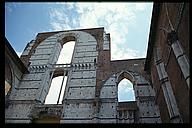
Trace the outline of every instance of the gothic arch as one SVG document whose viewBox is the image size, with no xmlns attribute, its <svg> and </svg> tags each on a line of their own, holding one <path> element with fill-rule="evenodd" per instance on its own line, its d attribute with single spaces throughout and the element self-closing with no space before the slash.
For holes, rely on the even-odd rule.
<svg viewBox="0 0 192 128">
<path fill-rule="evenodd" d="M 131 92 L 129 94 L 130 94 L 132 95 L 131 101 L 130 98 L 128 101 L 128 98 L 125 98 L 123 102 L 127 101 L 125 102 L 135 101 L 136 97 L 135 96 L 135 90 L 134 88 L 135 84 L 135 80 L 133 75 L 128 71 L 121 71 L 117 77 L 116 81 L 117 79 L 117 88 L 118 102 L 122 102 L 122 98 L 121 100 L 120 96 L 121 98 L 120 94 L 121 96 L 125 91 L 124 89 L 123 92 L 120 88 L 121 85 L 120 85 L 123 80 L 126 82 L 131 82 L 130 83 L 132 86 Z M 127 85 L 128 83 L 126 85 L 126 87 L 128 87 Z M 128 93 L 126 93 L 127 95 L 128 95 Z"/>
<path fill-rule="evenodd" d="M 131 81 L 134 86 L 135 82 L 135 79 L 133 75 L 128 71 L 122 71 L 117 75 L 117 79 L 115 80 L 117 80 L 117 84 L 123 79 L 125 78 Z"/>
<path fill-rule="evenodd" d="M 153 114 L 154 108 L 152 110 L 149 106 L 155 106 L 154 99 L 155 96 L 154 91 L 150 85 L 150 84 L 141 73 L 135 72 L 127 70 L 123 70 L 112 75 L 106 80 L 102 86 L 100 93 L 100 101 L 104 101 L 105 102 L 101 102 L 101 110 L 99 111 L 102 116 L 104 116 L 103 112 L 102 107 L 107 107 L 107 104 L 105 99 L 109 99 L 108 104 L 111 104 L 114 113 L 110 114 L 112 116 L 116 114 L 116 116 L 117 122 L 121 123 L 125 122 L 129 123 L 138 122 L 145 122 L 145 116 L 147 116 L 150 114 L 148 113 Z M 135 96 L 135 101 L 128 101 L 118 102 L 118 85 L 120 81 L 125 78 L 129 80 L 133 83 L 134 92 Z M 141 119 L 137 118 L 141 113 L 142 115 Z M 107 112 L 105 116 L 110 116 Z M 110 102 L 115 101 L 114 104 Z M 156 114 L 159 115 L 158 111 Z"/>
<path fill-rule="evenodd" d="M 121 83 L 119 82 L 125 78 L 130 81 L 133 85 L 133 88 L 136 88 L 134 87 L 136 84 L 135 78 L 131 72 L 124 70 L 118 73 L 116 73 L 108 77 L 108 79 L 106 79 L 102 87 L 101 88 L 100 93 L 100 97 L 101 99 L 104 88 L 108 86 L 108 84 L 110 85 L 114 85 L 115 89 L 112 90 L 115 91 L 116 96 L 114 97 L 117 97 L 118 88 L 118 84 Z"/>
</svg>

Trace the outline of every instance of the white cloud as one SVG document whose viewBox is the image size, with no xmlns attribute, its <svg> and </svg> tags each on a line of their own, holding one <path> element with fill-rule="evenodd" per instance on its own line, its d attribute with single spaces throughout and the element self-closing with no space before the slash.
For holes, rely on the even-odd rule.
<svg viewBox="0 0 192 128">
<path fill-rule="evenodd" d="M 58 2 L 61 6 L 57 8 L 52 8 L 49 13 L 51 27 L 50 31 L 57 31 L 69 29 L 87 28 L 104 27 L 106 32 L 106 33 L 110 33 L 111 41 L 111 54 L 112 60 L 131 59 L 145 57 L 144 53 L 147 53 L 143 51 L 139 51 L 129 48 L 126 42 L 128 36 L 130 32 L 129 30 L 130 26 L 133 26 L 140 22 L 137 19 L 137 14 L 140 12 L 144 12 L 148 4 L 152 4 L 150 3 L 108 3 L 110 2 L 104 3 L 103 2 L 91 3 L 82 2 L 76 3 L 62 3 Z M 127 85 L 127 81 L 122 81 L 119 86 L 119 90 L 122 92 L 119 95 L 119 101 L 132 100 L 135 98 L 133 88 Z M 56 63 L 63 63 L 64 60 L 66 63 L 70 62 L 72 56 L 61 56 Z M 65 49 L 65 46 L 61 52 L 61 54 L 65 55 L 70 52 L 73 46 L 69 43 L 65 44 L 66 46 L 69 45 L 69 48 Z"/>
<path fill-rule="evenodd" d="M 145 57 L 145 55 L 140 53 L 139 51 L 128 48 L 124 47 L 126 48 L 120 48 L 116 45 L 118 44 L 112 44 L 111 54 L 113 55 L 112 58 L 112 60 L 116 60 L 125 59 L 130 58 L 128 59 L 140 58 Z"/>
<path fill-rule="evenodd" d="M 134 25 L 136 22 L 136 13 L 135 8 L 132 7 L 137 5 L 136 3 L 136 5 L 132 3 L 126 4 L 128 3 L 95 3 L 91 4 L 85 3 L 77 3 L 76 5 L 78 12 L 81 12 L 80 16 L 80 26 L 81 28 L 102 27 L 104 26 L 107 33 L 109 32 L 111 36 L 111 52 L 112 60 L 129 59 L 141 57 L 141 56 L 140 52 L 133 49 L 131 49 L 127 46 L 125 45 L 126 43 L 126 39 L 129 31 L 129 27 L 130 25 Z M 136 7 L 141 10 L 141 9 L 144 10 L 146 5 L 142 4 Z M 122 48 L 118 47 L 123 45 L 125 46 Z"/>
<path fill-rule="evenodd" d="M 69 18 L 69 14 L 68 16 L 67 10 L 64 10 L 61 8 L 56 9 L 52 8 L 49 13 L 50 23 L 50 24 L 52 28 L 51 30 L 54 31 L 59 31 L 67 29 L 71 29 L 72 27 L 71 22 Z"/>
<path fill-rule="evenodd" d="M 80 2 L 78 3 L 63 3 L 63 8 L 52 8 L 50 12 L 49 11 L 50 17 L 50 23 L 54 31 L 82 28 L 87 28 L 104 27 L 106 32 L 111 34 L 111 59 L 114 60 L 129 59 L 145 57 L 146 56 L 142 54 L 143 52 L 141 51 L 137 51 L 133 49 L 130 49 L 128 45 L 126 45 L 126 40 L 129 33 L 129 27 L 133 25 L 136 25 L 137 13 L 146 9 L 147 5 L 152 3 L 111 3 L 107 2 L 107 3 L 100 2 L 94 3 Z M 70 15 L 75 13 L 79 14 L 72 17 Z M 122 47 L 119 46 L 124 46 Z"/>
</svg>

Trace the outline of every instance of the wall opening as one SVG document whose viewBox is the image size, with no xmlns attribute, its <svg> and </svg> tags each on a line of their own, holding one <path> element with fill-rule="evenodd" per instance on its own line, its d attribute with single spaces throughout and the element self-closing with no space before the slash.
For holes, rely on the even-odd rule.
<svg viewBox="0 0 192 128">
<path fill-rule="evenodd" d="M 56 64 L 62 64 L 71 63 L 72 57 L 73 52 L 75 44 L 75 41 L 70 41 L 64 44 L 59 56 L 58 60 Z"/>
<path fill-rule="evenodd" d="M 62 102 L 64 94 L 65 88 L 67 83 L 67 79 L 68 71 L 66 70 L 64 71 L 61 69 L 62 70 L 58 72 L 62 72 L 55 76 L 53 75 L 50 88 L 47 96 L 45 102 L 45 104 L 62 104 Z M 75 41 L 70 41 L 64 44 L 57 61 L 56 64 L 70 64 L 72 59 L 73 52 L 75 44 Z M 55 73 L 56 75 L 56 72 Z"/>
<path fill-rule="evenodd" d="M 62 100 L 64 93 L 65 87 L 67 80 L 67 76 L 65 76 L 64 81 L 62 85 L 62 81 L 64 76 L 57 76 L 59 77 L 54 77 L 52 80 L 50 90 L 49 88 L 49 92 L 46 98 L 45 103 L 46 104 L 62 104 Z M 60 90 L 61 90 L 61 94 L 60 94 Z M 59 97 L 59 93 L 60 95 Z"/>
<path fill-rule="evenodd" d="M 135 95 L 132 82 L 125 78 L 121 80 L 118 85 L 118 102 L 122 102 L 135 101 Z"/>
</svg>

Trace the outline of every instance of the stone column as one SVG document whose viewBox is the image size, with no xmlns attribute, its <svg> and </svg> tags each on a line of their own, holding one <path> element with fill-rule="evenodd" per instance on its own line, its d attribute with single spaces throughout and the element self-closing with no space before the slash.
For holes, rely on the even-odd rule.
<svg viewBox="0 0 192 128">
<path fill-rule="evenodd" d="M 159 50 L 157 48 L 157 54 L 155 58 L 156 66 L 160 82 L 163 92 L 164 96 L 167 106 L 171 122 L 174 123 L 181 123 L 182 121 L 177 105 L 175 97 L 173 93 L 173 92 L 170 81 L 169 80 L 167 72 L 166 72 L 164 64 L 161 58 L 159 52 L 158 54 Z"/>
<path fill-rule="evenodd" d="M 189 60 L 187 56 L 186 56 L 184 51 L 178 39 L 177 33 L 175 31 L 171 31 L 170 33 L 169 31 L 167 38 L 169 45 L 171 45 L 171 47 L 175 55 L 177 61 L 184 77 L 189 89 L 190 89 L 189 80 L 190 82 L 189 64 Z"/>
<path fill-rule="evenodd" d="M 62 90 L 64 81 L 65 79 L 66 72 L 64 68 L 63 70 L 63 77 L 60 90 L 57 102 L 58 105 L 59 103 L 59 102 Z"/>
</svg>

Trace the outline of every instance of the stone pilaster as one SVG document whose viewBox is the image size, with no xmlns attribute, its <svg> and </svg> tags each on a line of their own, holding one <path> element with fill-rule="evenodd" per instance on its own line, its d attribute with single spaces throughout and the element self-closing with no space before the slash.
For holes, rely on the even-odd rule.
<svg viewBox="0 0 192 128">
<path fill-rule="evenodd" d="M 189 66 L 189 60 L 187 56 L 186 56 L 184 51 L 180 43 L 176 32 L 174 31 L 170 31 L 172 32 L 168 33 L 168 38 L 167 36 L 168 44 L 172 46 L 171 47 L 175 55 L 177 61 L 184 77 L 189 89 L 190 89 L 190 82 L 189 84 L 190 79 Z"/>
<path fill-rule="evenodd" d="M 157 48 L 157 55 L 155 59 L 156 65 L 157 70 L 160 82 L 163 92 L 164 96 L 167 106 L 171 122 L 176 123 L 181 123 L 182 121 L 177 105 L 175 97 L 173 93 L 173 92 L 170 81 L 169 80 L 167 72 L 166 72 L 164 64 L 159 54 L 159 50 Z"/>
</svg>

